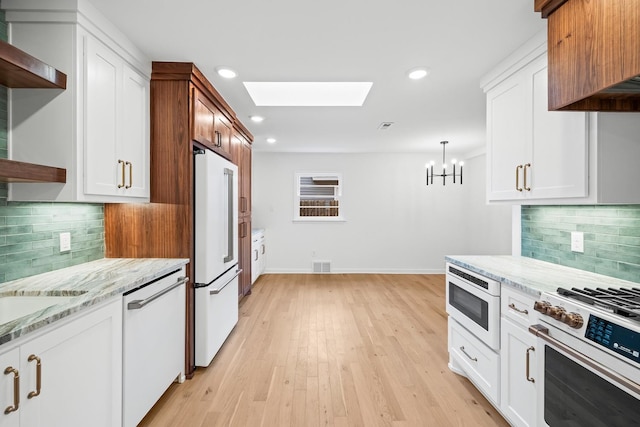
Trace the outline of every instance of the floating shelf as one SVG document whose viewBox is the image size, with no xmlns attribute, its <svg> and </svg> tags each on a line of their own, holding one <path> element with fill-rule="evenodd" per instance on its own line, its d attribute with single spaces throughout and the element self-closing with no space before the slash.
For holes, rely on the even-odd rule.
<svg viewBox="0 0 640 427">
<path fill-rule="evenodd" d="M 51 88 L 66 89 L 66 84 L 67 76 L 58 70 L 4 41 L 0 41 L 0 84 L 10 88 Z"/>
<path fill-rule="evenodd" d="M 0 182 L 41 182 L 66 183 L 66 169 L 47 166 L 4 159 L 0 159 Z"/>
<path fill-rule="evenodd" d="M 49 88 L 66 89 L 67 76 L 53 67 L 35 58 L 12 45 L 0 40 L 0 84 L 10 88 Z M 0 182 L 43 182 L 66 183 L 66 169 L 4 159 L 0 159 Z"/>
</svg>

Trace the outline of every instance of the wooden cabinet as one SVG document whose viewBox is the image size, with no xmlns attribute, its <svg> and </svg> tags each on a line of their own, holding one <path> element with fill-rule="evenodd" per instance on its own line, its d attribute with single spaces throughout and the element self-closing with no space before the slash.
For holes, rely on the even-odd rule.
<svg viewBox="0 0 640 427">
<path fill-rule="evenodd" d="M 239 266 L 242 270 L 239 280 L 239 298 L 251 293 L 251 286 L 253 282 L 252 244 L 251 227 L 251 191 L 252 169 L 252 152 L 251 139 L 247 130 L 238 121 L 234 126 L 233 132 L 231 140 L 233 162 L 238 165 L 239 173 L 238 209 L 239 221 L 239 241 L 240 253 Z"/>
<path fill-rule="evenodd" d="M 487 200 L 492 201 L 510 200 L 515 201 L 527 201 L 531 199 L 544 199 L 586 197 L 588 190 L 588 163 L 587 118 L 586 113 L 572 112 L 547 112 L 547 81 L 546 56 L 544 52 L 534 57 L 531 61 L 500 83 L 492 85 L 487 91 Z"/>
<path fill-rule="evenodd" d="M 232 159 L 232 149 L 231 144 L 232 126 L 230 120 L 198 89 L 194 87 L 192 96 L 193 106 L 192 124 L 191 128 L 193 140 L 200 143 L 208 148 L 229 159 Z"/>
<path fill-rule="evenodd" d="M 36 336 L 16 340 L 7 351 L 0 355 L 0 367 L 4 373 L 6 368 L 11 367 L 19 371 L 19 406 L 17 410 L 8 414 L 0 413 L 0 427 L 17 426 L 24 427 L 49 425 L 54 426 L 76 426 L 85 425 L 111 427 L 121 426 L 122 388 L 122 307 L 120 298 L 115 298 L 112 302 L 104 304 L 88 313 L 70 317 L 61 323 L 52 324 Z M 0 379 L 0 387 L 3 409 L 13 405 L 14 375 L 9 374 Z"/>
<path fill-rule="evenodd" d="M 58 1 L 31 0 L 27 2 L 10 0 L 3 3 L 10 31 L 12 44 L 40 58 L 68 75 L 66 91 L 46 91 L 31 89 L 12 91 L 9 98 L 11 108 L 9 142 L 12 160 L 56 166 L 67 170 L 66 184 L 40 184 L 12 183 L 9 190 L 9 200 L 73 201 L 88 202 L 147 202 L 149 198 L 149 86 L 150 62 L 123 36 L 111 28 L 108 39 L 98 24 L 107 25 L 107 21 L 85 2 L 78 2 L 79 10 L 69 11 L 66 2 Z M 75 15 L 82 15 L 83 19 L 75 19 Z"/>
<path fill-rule="evenodd" d="M 640 111 L 640 94 L 636 76 L 640 75 L 640 0 L 597 1 L 581 0 L 536 0 L 534 9 L 541 12 L 548 20 L 549 82 L 549 110 L 608 111 Z"/>
<path fill-rule="evenodd" d="M 251 279 L 252 253 L 251 222 L 251 217 L 245 217 L 239 220 L 239 266 L 242 270 L 242 273 L 239 277 L 239 287 L 238 291 L 239 299 L 251 293 L 251 287 L 252 283 Z"/>
<path fill-rule="evenodd" d="M 235 113 L 196 66 L 192 63 L 154 62 L 151 88 L 151 204 L 105 204 L 105 257 L 161 257 L 194 259 L 194 173 L 193 164 L 194 148 L 208 147 L 208 141 L 215 137 L 217 111 L 223 112 L 221 122 L 244 129 L 235 118 Z M 192 376 L 195 368 L 194 341 L 194 294 L 193 282 L 194 274 L 193 261 L 187 265 L 187 275 L 191 280 L 186 288 L 186 313 L 185 372 L 188 377 Z M 251 256 L 250 241 L 247 246 L 240 240 L 239 262 L 242 269 Z M 250 216 L 245 216 L 238 231 L 244 231 L 250 239 Z M 225 157 L 231 158 L 234 150 L 230 140 Z M 243 135 L 250 142 L 252 135 L 246 129 Z M 210 128 L 213 120 L 213 134 Z M 250 266 L 245 274 L 250 274 Z"/>
<path fill-rule="evenodd" d="M 537 402 L 535 371 L 537 354 L 535 346 L 536 340 L 534 336 L 528 332 L 528 326 L 532 324 L 535 319 L 533 307 L 536 298 L 503 286 L 501 297 L 501 383 L 500 392 L 501 396 L 500 409 L 513 426 L 522 427 L 536 426 Z"/>
</svg>

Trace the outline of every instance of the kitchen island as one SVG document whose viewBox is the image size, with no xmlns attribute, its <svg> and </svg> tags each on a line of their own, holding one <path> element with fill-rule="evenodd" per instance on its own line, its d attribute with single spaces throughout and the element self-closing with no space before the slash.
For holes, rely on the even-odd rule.
<svg viewBox="0 0 640 427">
<path fill-rule="evenodd" d="M 612 287 L 629 287 L 635 283 L 611 277 L 521 256 L 473 256 L 463 255 L 459 256 L 451 255 L 445 258 L 446 261 L 497 281 L 504 285 L 538 298 L 542 292 L 551 292 L 556 291 L 558 287 L 568 288 L 575 287 L 583 288 Z"/>
</svg>

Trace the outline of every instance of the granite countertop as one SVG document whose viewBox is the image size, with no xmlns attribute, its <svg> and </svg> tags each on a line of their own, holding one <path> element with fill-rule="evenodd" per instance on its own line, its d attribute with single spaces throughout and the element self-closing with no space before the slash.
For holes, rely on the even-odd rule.
<svg viewBox="0 0 640 427">
<path fill-rule="evenodd" d="M 0 284 L 0 297 L 13 296 L 72 296 L 70 300 L 49 307 L 0 325 L 0 345 L 22 336 L 79 311 L 126 292 L 148 282 L 172 272 L 188 263 L 188 259 L 150 258 L 135 259 L 106 258 L 58 270 Z"/>
<path fill-rule="evenodd" d="M 542 292 L 554 292 L 559 287 L 570 288 L 574 287 L 581 288 L 612 287 L 638 287 L 637 283 L 559 265 L 526 257 L 514 256 L 445 256 L 446 261 L 498 281 L 505 285 L 512 287 L 536 297 Z"/>
</svg>

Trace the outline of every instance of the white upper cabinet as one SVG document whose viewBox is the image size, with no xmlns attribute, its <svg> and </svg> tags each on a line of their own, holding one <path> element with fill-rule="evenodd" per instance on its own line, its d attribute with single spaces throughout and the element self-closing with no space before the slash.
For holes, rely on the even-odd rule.
<svg viewBox="0 0 640 427">
<path fill-rule="evenodd" d="M 68 74 L 67 90 L 38 91 L 31 89 L 12 89 L 10 93 L 9 135 L 10 159 L 42 164 L 67 169 L 67 184 L 14 183 L 10 185 L 9 200 L 106 202 L 149 202 L 149 87 L 151 62 L 85 0 L 60 1 L 30 0 L 9 0 L 3 2 L 9 28 L 10 42 L 33 56 L 41 58 Z M 76 10 L 68 11 L 70 2 Z"/>
<path fill-rule="evenodd" d="M 637 137 L 640 133 L 640 113 L 592 113 L 565 111 L 548 111 L 548 85 L 546 32 L 542 32 L 505 60 L 486 76 L 481 84 L 486 93 L 487 109 L 487 202 L 507 202 L 521 204 L 547 204 L 640 203 L 640 191 L 635 184 L 640 180 L 640 169 L 633 164 L 640 155 L 640 144 Z"/>
<path fill-rule="evenodd" d="M 547 71 L 546 38 L 534 42 L 532 49 L 484 85 L 487 97 L 487 201 L 519 201 L 526 204 L 532 199 L 543 199 L 585 197 L 588 193 L 588 159 L 587 114 L 579 112 L 548 112 L 547 107 Z"/>
</svg>

